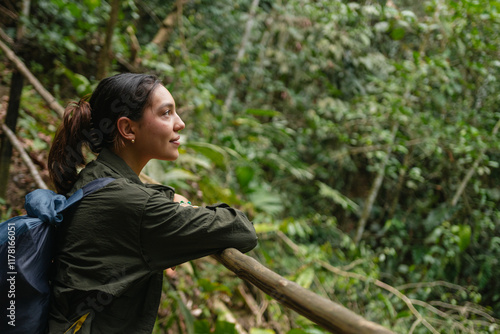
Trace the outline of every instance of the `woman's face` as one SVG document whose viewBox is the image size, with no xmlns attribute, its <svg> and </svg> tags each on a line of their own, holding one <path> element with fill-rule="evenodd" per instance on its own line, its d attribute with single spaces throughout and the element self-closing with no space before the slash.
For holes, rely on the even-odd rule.
<svg viewBox="0 0 500 334">
<path fill-rule="evenodd" d="M 146 159 L 172 160 L 176 160 L 179 154 L 178 150 L 180 137 L 178 132 L 185 128 L 185 124 L 176 112 L 175 102 L 169 91 L 160 84 L 152 93 L 150 106 L 145 109 L 141 118 L 137 123 L 135 134 L 135 149 Z"/>
</svg>

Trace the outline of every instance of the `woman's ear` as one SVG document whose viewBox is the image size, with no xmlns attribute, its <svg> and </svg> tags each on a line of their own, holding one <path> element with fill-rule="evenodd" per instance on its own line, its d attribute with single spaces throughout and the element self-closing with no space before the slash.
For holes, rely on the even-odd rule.
<svg viewBox="0 0 500 334">
<path fill-rule="evenodd" d="M 135 131 L 134 133 L 135 126 L 135 122 L 130 119 L 127 117 L 120 117 L 117 121 L 117 127 L 118 131 L 123 139 L 126 141 L 130 141 L 135 140 Z"/>
</svg>

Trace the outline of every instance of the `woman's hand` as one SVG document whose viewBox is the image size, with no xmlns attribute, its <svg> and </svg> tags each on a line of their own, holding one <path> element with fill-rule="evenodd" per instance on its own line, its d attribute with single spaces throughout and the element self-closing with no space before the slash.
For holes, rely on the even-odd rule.
<svg viewBox="0 0 500 334">
<path fill-rule="evenodd" d="M 181 206 L 192 206 L 192 205 L 190 201 L 185 197 L 181 195 L 177 194 L 174 194 L 174 202 L 176 202 L 180 203 Z M 197 206 L 193 206 L 195 208 L 197 208 Z"/>
<path fill-rule="evenodd" d="M 182 202 L 186 203 L 190 202 L 187 198 L 183 196 L 176 193 L 174 195 L 174 202 L 182 203 Z"/>
</svg>

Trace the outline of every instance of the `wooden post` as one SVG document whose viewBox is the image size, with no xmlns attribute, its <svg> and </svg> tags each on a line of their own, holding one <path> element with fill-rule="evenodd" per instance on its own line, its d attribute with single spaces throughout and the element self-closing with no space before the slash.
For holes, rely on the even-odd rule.
<svg viewBox="0 0 500 334">
<path fill-rule="evenodd" d="M 15 134 L 15 130 L 19 113 L 20 102 L 24 83 L 23 76 L 18 70 L 15 70 L 12 75 L 9 96 L 9 102 L 4 124 Z M 11 143 L 5 135 L 1 137 L 0 144 L 1 145 L 0 152 L 0 197 L 5 197 L 5 195 L 9 178 L 9 174 L 10 162 L 12 154 L 12 147 Z M 23 21 L 19 20 L 17 28 L 16 41 L 17 43 L 23 39 L 25 31 L 25 27 Z M 31 0 L 23 0 L 21 9 L 23 18 L 29 16 Z"/>
<path fill-rule="evenodd" d="M 286 307 L 290 308 L 331 332 L 339 334 L 394 334 L 392 331 L 380 325 L 367 320 L 339 304 L 333 302 L 312 292 L 293 282 L 286 279 L 267 268 L 254 259 L 244 254 L 233 248 L 229 248 L 214 256 L 216 259 L 239 277 L 254 285 L 279 302 Z"/>
<path fill-rule="evenodd" d="M 12 75 L 9 96 L 9 102 L 4 123 L 11 131 L 15 132 L 19 111 L 21 97 L 23 86 L 23 75 L 18 71 L 14 71 Z M 12 150 L 12 146 L 10 141 L 4 133 L 1 137 L 0 160 L 0 197 L 4 198 L 6 193 L 9 176 L 9 170 L 11 162 Z"/>
</svg>

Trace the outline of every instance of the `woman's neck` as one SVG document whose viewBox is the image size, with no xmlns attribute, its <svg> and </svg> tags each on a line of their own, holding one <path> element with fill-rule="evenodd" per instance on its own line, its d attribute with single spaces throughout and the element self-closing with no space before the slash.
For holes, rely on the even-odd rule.
<svg viewBox="0 0 500 334">
<path fill-rule="evenodd" d="M 114 152 L 116 155 L 123 159 L 128 166 L 139 176 L 141 172 L 144 167 L 147 163 L 149 159 L 147 160 L 139 154 L 133 150 L 129 148 L 125 147 L 125 148 L 115 151 Z"/>
</svg>

